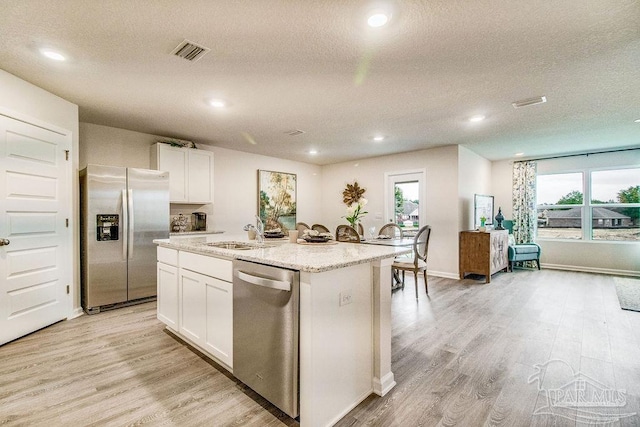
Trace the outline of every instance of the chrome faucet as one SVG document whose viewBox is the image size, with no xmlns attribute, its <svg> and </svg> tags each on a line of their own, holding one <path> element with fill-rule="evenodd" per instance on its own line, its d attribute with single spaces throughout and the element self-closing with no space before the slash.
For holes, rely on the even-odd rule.
<svg viewBox="0 0 640 427">
<path fill-rule="evenodd" d="M 264 226 L 263 222 L 260 217 L 256 214 L 256 238 L 259 243 L 263 243 L 264 241 Z"/>
</svg>

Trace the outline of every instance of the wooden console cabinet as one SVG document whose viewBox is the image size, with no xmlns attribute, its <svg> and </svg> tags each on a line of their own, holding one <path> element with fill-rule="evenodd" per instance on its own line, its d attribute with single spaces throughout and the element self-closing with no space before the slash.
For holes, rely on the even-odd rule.
<svg viewBox="0 0 640 427">
<path fill-rule="evenodd" d="M 472 273 L 485 275 L 487 284 L 491 282 L 491 275 L 499 271 L 508 269 L 508 230 L 491 230 L 486 232 L 472 231 L 464 231 L 460 232 L 459 241 L 459 270 L 460 278 L 464 279 L 465 275 Z"/>
</svg>

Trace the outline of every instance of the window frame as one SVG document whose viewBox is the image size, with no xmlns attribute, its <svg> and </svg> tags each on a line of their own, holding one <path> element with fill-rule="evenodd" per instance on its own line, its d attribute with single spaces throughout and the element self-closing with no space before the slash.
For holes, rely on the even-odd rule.
<svg viewBox="0 0 640 427">
<path fill-rule="evenodd" d="M 617 240 L 593 239 L 593 207 L 640 208 L 640 203 L 592 203 L 592 173 L 602 171 L 619 170 L 640 169 L 640 166 L 634 165 L 626 166 L 590 167 L 580 169 L 570 169 L 539 174 L 539 176 L 561 175 L 575 173 L 582 173 L 582 186 L 583 204 L 561 205 L 539 205 L 536 200 L 536 213 L 540 209 L 553 208 L 580 207 L 582 220 L 581 223 L 581 239 L 575 239 L 544 237 L 538 236 L 537 226 L 536 229 L 536 239 L 541 241 L 562 242 L 579 242 L 627 244 L 636 244 L 640 241 L 634 240 Z M 536 182 L 536 194 L 538 190 Z"/>
</svg>

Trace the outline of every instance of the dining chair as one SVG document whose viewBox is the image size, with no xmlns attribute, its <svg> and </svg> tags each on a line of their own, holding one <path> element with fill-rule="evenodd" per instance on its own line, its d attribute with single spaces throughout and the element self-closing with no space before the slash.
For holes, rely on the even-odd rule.
<svg viewBox="0 0 640 427">
<path fill-rule="evenodd" d="M 313 230 L 315 230 L 322 233 L 329 233 L 330 231 L 326 226 L 319 224 L 313 224 L 311 228 Z"/>
<path fill-rule="evenodd" d="M 308 229 L 312 229 L 311 228 L 310 226 L 303 222 L 297 222 L 296 225 L 296 229 L 301 237 L 301 234 L 302 236 L 304 230 Z"/>
<path fill-rule="evenodd" d="M 380 236 L 387 236 L 391 238 L 403 238 L 403 231 L 401 227 L 397 224 L 395 223 L 388 223 L 383 226 L 380 230 L 378 234 Z"/>
<path fill-rule="evenodd" d="M 354 228 L 349 225 L 339 225 L 336 229 L 336 241 L 343 242 L 360 243 L 360 236 L 355 228 Z"/>
<path fill-rule="evenodd" d="M 402 271 L 402 287 L 404 288 L 405 271 L 412 271 L 414 274 L 414 278 L 416 293 L 416 299 L 418 299 L 418 272 L 423 272 L 425 284 L 425 289 L 428 296 L 427 269 L 427 262 L 428 246 L 431 230 L 431 226 L 427 225 L 419 229 L 419 230 L 414 238 L 413 247 L 413 258 L 403 258 L 399 257 L 395 259 L 392 265 L 392 269 Z"/>
</svg>

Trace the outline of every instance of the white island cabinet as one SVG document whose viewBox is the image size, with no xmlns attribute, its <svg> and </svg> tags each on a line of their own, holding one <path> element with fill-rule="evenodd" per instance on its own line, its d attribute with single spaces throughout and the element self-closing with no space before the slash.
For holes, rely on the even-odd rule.
<svg viewBox="0 0 640 427">
<path fill-rule="evenodd" d="M 232 259 L 236 259 L 300 271 L 299 331 L 299 381 L 300 423 L 301 427 L 333 425 L 372 393 L 383 396 L 396 385 L 391 368 L 391 327 L 390 323 L 391 277 L 391 266 L 394 256 L 411 251 L 406 248 L 342 243 L 326 246 L 318 246 L 284 243 L 251 250 L 222 249 L 205 244 L 213 241 L 230 240 L 229 236 L 211 235 L 205 237 L 181 238 L 154 241 L 159 245 L 158 250 L 166 249 L 178 251 L 178 325 L 176 330 L 167 321 L 166 307 L 162 304 L 161 287 L 169 288 L 162 282 L 170 275 L 158 276 L 159 297 L 158 318 L 180 336 L 232 371 L 233 311 Z"/>
<path fill-rule="evenodd" d="M 162 247 L 157 247 L 157 311 L 158 319 L 164 323 L 172 330 L 178 331 L 178 311 L 179 307 L 178 296 L 178 251 Z"/>
<path fill-rule="evenodd" d="M 179 283 L 180 319 L 179 332 L 231 370 L 233 361 L 232 346 L 233 342 L 232 325 L 233 318 L 232 303 L 232 262 L 229 260 L 209 257 L 188 252 L 179 251 Z"/>
</svg>

